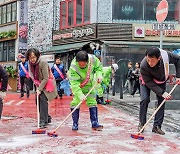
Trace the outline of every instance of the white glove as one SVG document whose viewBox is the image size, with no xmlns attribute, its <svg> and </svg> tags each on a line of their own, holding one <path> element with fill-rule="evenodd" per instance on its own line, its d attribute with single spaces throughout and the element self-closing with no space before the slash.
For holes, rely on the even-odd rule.
<svg viewBox="0 0 180 154">
<path fill-rule="evenodd" d="M 36 91 L 37 96 L 38 95 L 42 94 L 41 93 L 41 92 L 38 88 Z"/>
<path fill-rule="evenodd" d="M 81 101 L 85 101 L 86 99 L 85 95 L 82 95 L 80 98 Z"/>
<path fill-rule="evenodd" d="M 102 82 L 102 78 L 98 78 L 97 81 L 99 83 L 101 83 Z"/>
<path fill-rule="evenodd" d="M 179 84 L 180 84 L 180 78 L 176 78 L 176 83 Z"/>
<path fill-rule="evenodd" d="M 162 96 L 164 98 L 167 100 L 169 100 L 173 97 L 169 94 L 170 93 L 164 92 Z"/>
<path fill-rule="evenodd" d="M 5 95 L 6 97 L 6 92 L 4 92 L 0 91 L 0 98 L 4 99 Z"/>
</svg>

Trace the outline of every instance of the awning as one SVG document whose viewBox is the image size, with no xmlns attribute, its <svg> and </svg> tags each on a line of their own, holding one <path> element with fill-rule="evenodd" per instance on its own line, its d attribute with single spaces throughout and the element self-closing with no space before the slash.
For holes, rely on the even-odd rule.
<svg viewBox="0 0 180 154">
<path fill-rule="evenodd" d="M 72 50 L 80 49 L 81 48 L 85 45 L 89 43 L 90 42 L 83 42 L 79 43 L 75 43 L 62 45 L 56 46 L 52 46 L 50 49 L 43 52 L 41 53 L 44 54 L 48 54 L 61 53 L 68 52 Z"/>
<path fill-rule="evenodd" d="M 105 44 L 111 47 L 132 47 L 132 46 L 134 47 L 137 46 L 135 47 L 140 46 L 160 46 L 160 42 L 141 42 L 137 41 L 139 42 L 125 41 L 103 41 L 104 43 Z M 167 48 L 167 47 L 174 48 L 180 48 L 180 43 L 172 42 L 163 42 L 163 43 L 162 45 Z"/>
</svg>

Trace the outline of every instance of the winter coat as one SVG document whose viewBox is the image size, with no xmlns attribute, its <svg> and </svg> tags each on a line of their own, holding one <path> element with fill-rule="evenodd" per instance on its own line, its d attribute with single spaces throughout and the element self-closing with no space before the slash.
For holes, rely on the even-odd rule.
<svg viewBox="0 0 180 154">
<path fill-rule="evenodd" d="M 0 82 L 2 82 L 0 91 L 4 92 L 7 91 L 8 79 L 8 75 L 4 68 L 0 65 Z"/>
<path fill-rule="evenodd" d="M 46 61 L 42 58 L 40 56 L 39 63 L 39 78 L 40 84 L 38 88 L 41 92 L 42 90 L 46 96 L 48 100 L 48 101 L 52 101 L 53 99 L 57 97 L 57 92 L 56 83 L 54 78 L 53 76 L 53 81 L 54 91 L 52 92 L 48 92 L 45 87 L 47 82 L 49 78 L 50 69 L 48 64 L 47 61 Z M 30 77 L 33 79 L 34 78 L 32 72 L 30 68 L 30 64 L 27 65 L 29 65 L 29 69 Z"/>
</svg>

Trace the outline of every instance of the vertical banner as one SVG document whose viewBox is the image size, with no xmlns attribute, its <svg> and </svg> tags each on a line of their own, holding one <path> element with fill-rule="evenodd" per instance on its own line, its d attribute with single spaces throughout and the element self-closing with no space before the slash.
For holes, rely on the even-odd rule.
<svg viewBox="0 0 180 154">
<path fill-rule="evenodd" d="M 19 28 L 19 53 L 25 53 L 27 50 L 27 45 L 28 29 L 28 22 L 27 24 L 28 20 L 28 0 L 20 0 L 20 13 Z"/>
</svg>

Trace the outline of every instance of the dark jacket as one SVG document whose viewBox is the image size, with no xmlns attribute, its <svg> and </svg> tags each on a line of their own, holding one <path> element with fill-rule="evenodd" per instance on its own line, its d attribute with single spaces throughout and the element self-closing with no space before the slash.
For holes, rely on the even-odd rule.
<svg viewBox="0 0 180 154">
<path fill-rule="evenodd" d="M 63 79 L 57 71 L 54 65 L 53 65 L 51 69 L 52 72 L 55 78 L 55 80 L 57 80 L 62 81 Z M 64 66 L 61 62 L 61 64 L 56 64 L 62 74 L 63 74 L 64 78 L 66 78 L 66 74 L 65 71 Z"/>
<path fill-rule="evenodd" d="M 162 96 L 162 95 L 165 91 L 165 90 L 159 87 L 157 83 L 155 83 L 154 79 L 158 80 L 159 81 L 165 81 L 165 73 L 163 59 L 161 59 L 155 67 L 151 68 L 147 62 L 146 57 L 142 60 L 140 67 L 140 72 L 145 83 L 147 87 L 157 94 L 157 95 Z M 180 56 L 174 54 L 167 51 L 169 59 L 169 64 L 174 64 L 176 69 L 176 77 L 179 78 L 180 78 Z"/>
<path fill-rule="evenodd" d="M 2 82 L 1 88 L 0 91 L 5 92 L 3 91 L 7 91 L 8 79 L 8 75 L 4 68 L 0 65 L 0 82 Z"/>
<path fill-rule="evenodd" d="M 26 77 L 26 74 L 23 69 L 20 63 L 19 64 L 19 76 L 22 77 Z M 28 62 L 26 61 L 23 63 L 21 62 L 27 71 L 28 71 Z"/>
</svg>

